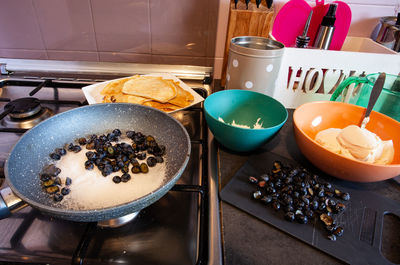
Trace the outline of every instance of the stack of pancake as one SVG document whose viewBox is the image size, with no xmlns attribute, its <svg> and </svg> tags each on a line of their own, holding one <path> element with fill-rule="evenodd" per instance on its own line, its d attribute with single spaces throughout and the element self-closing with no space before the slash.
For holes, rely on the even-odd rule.
<svg viewBox="0 0 400 265">
<path fill-rule="evenodd" d="M 156 76 L 151 76 L 135 75 L 135 76 L 124 78 L 109 82 L 101 91 L 101 95 L 103 95 L 103 103 L 115 102 L 130 103 L 134 103 L 153 107 L 168 112 L 187 107 L 194 101 L 193 95 L 188 91 L 182 88 L 179 83 L 171 79 L 166 79 Z"/>
</svg>

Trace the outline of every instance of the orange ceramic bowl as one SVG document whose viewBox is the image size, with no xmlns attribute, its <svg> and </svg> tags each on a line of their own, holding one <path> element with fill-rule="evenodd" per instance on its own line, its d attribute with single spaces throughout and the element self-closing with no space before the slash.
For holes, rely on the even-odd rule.
<svg viewBox="0 0 400 265">
<path fill-rule="evenodd" d="M 293 115 L 294 132 L 296 141 L 301 151 L 310 162 L 326 173 L 341 179 L 358 182 L 373 182 L 385 180 L 400 175 L 400 123 L 393 119 L 380 113 L 373 111 L 370 116 L 370 121 L 365 128 L 376 134 L 383 140 L 392 140 L 394 145 L 395 152 L 393 162 L 388 165 L 381 165 L 371 164 L 348 158 L 330 151 L 321 146 L 314 140 L 316 135 L 319 131 L 331 128 L 342 128 L 353 124 L 360 125 L 362 120 L 365 108 L 350 104 L 338 102 L 326 101 L 321 101 L 303 104 L 296 109 Z"/>
</svg>

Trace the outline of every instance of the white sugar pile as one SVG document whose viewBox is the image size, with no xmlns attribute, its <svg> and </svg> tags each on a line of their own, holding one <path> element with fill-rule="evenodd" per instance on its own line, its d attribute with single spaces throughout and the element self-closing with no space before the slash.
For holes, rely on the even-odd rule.
<svg viewBox="0 0 400 265">
<path fill-rule="evenodd" d="M 131 164 L 128 171 L 132 178 L 127 182 L 121 182 L 117 184 L 112 181 L 113 177 L 122 175 L 121 171 L 115 172 L 105 177 L 101 173 L 99 169 L 95 166 L 93 170 L 86 170 L 84 164 L 87 159 L 85 154 L 88 150 L 84 146 L 79 153 L 69 152 L 58 161 L 56 166 L 62 170 L 59 176 L 64 184 L 67 177 L 71 178 L 72 182 L 70 186 L 71 193 L 66 195 L 60 203 L 64 207 L 71 209 L 77 209 L 84 210 L 106 208 L 126 203 L 148 194 L 152 192 L 162 185 L 166 171 L 166 160 L 162 163 L 157 163 L 155 167 L 149 167 L 149 173 L 144 173 L 134 174 L 130 171 Z M 141 163 L 146 161 L 137 160 Z"/>
</svg>

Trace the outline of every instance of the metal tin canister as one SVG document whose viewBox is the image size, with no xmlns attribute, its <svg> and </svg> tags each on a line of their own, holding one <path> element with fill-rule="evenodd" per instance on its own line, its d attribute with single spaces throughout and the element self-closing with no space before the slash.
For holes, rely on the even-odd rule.
<svg viewBox="0 0 400 265">
<path fill-rule="evenodd" d="M 262 93 L 272 97 L 276 86 L 275 84 L 278 77 L 279 70 L 281 65 L 281 61 L 284 50 L 284 45 L 277 41 L 263 37 L 251 36 L 239 36 L 232 39 L 230 43 L 226 80 L 226 89 L 242 89 L 254 91 Z"/>
<path fill-rule="evenodd" d="M 377 25 L 377 28 L 379 28 L 379 30 L 376 37 L 372 36 L 371 36 L 373 40 L 386 47 L 392 49 L 395 42 L 394 29 L 393 25 L 394 26 L 396 22 L 397 18 L 393 16 L 388 16 L 380 18 L 380 24 Z"/>
<path fill-rule="evenodd" d="M 397 52 L 400 52 L 400 27 L 398 26 L 392 26 L 391 29 L 393 33 L 394 39 L 394 43 L 392 49 L 393 50 Z"/>
</svg>

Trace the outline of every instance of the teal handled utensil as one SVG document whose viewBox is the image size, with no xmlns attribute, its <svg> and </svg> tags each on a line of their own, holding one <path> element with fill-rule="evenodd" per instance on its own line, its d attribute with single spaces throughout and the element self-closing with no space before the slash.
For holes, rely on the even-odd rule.
<svg viewBox="0 0 400 265">
<path fill-rule="evenodd" d="M 342 81 L 330 98 L 331 101 L 338 101 L 361 106 L 366 108 L 371 94 L 372 89 L 380 73 L 374 73 L 361 77 L 357 76 L 349 77 Z M 387 74 L 382 92 L 375 105 L 373 110 L 386 115 L 400 122 L 400 79 L 398 75 Z"/>
<path fill-rule="evenodd" d="M 363 119 L 360 127 L 363 129 L 367 124 L 369 121 L 369 117 L 375 104 L 381 93 L 385 82 L 386 76 L 387 75 L 383 72 L 381 73 L 380 73 L 378 78 L 375 83 L 372 89 L 367 108 Z"/>
</svg>

